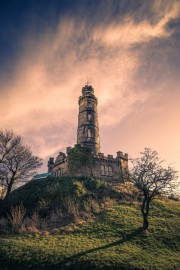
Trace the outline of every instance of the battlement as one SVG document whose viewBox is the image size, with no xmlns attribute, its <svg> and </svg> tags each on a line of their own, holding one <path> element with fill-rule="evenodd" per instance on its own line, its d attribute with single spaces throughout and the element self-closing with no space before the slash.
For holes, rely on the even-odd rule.
<svg viewBox="0 0 180 270">
<path fill-rule="evenodd" d="M 82 94 L 86 94 L 84 93 L 90 92 L 94 94 L 94 89 L 91 85 L 87 85 L 87 84 L 83 87 L 82 88 Z"/>
<path fill-rule="evenodd" d="M 120 158 L 127 160 L 128 160 L 128 154 L 126 153 L 121 152 L 123 151 L 118 151 L 117 154 L 117 158 L 118 158 L 122 159 Z"/>
<path fill-rule="evenodd" d="M 123 151 L 118 151 L 116 157 L 113 157 L 113 155 L 109 154 L 106 156 L 105 157 L 104 153 L 99 153 L 96 155 L 95 156 L 96 159 L 109 160 L 117 162 L 117 160 L 122 159 L 128 161 L 128 154 L 126 153 L 121 152 Z M 72 147 L 67 147 L 66 150 L 67 155 L 69 151 L 70 150 L 72 149 Z M 79 144 L 75 144 L 74 147 L 78 145 Z"/>
<path fill-rule="evenodd" d="M 108 161 L 112 161 L 117 162 L 119 160 L 124 159 L 122 160 L 127 160 L 128 162 L 128 154 L 126 153 L 124 153 L 120 151 L 119 152 L 118 150 L 117 155 L 116 157 L 112 157 L 114 156 L 109 154 L 106 156 L 105 157 L 104 153 L 97 153 L 99 154 L 95 156 L 96 159 L 100 159 L 106 161 L 104 160 Z"/>
</svg>

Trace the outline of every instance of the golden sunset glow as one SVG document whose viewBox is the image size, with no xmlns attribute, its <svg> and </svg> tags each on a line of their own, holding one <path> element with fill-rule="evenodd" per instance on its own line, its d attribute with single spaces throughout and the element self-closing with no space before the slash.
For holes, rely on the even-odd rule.
<svg viewBox="0 0 180 270">
<path fill-rule="evenodd" d="M 179 74 L 180 62 L 179 40 L 176 36 L 176 29 L 169 26 L 172 22 L 180 21 L 180 1 L 159 1 L 151 1 L 148 9 L 152 16 L 146 14 L 145 4 L 139 12 L 139 18 L 132 12 L 123 14 L 120 19 L 114 18 L 109 22 L 105 20 L 110 14 L 110 2 L 102 21 L 97 19 L 91 23 L 83 17 L 63 15 L 59 18 L 58 26 L 54 28 L 49 25 L 38 36 L 32 31 L 21 35 L 21 51 L 13 64 L 13 68 L 6 76 L 2 75 L 0 79 L 0 89 L 1 93 L 0 106 L 0 129 L 12 129 L 23 136 L 26 142 L 31 145 L 33 153 L 43 158 L 44 164 L 40 171 L 47 171 L 47 159 L 51 156 L 56 156 L 59 151 L 65 151 L 66 146 L 73 146 L 76 142 L 77 134 L 78 98 L 81 94 L 81 90 L 88 78 L 95 90 L 95 94 L 99 101 L 98 107 L 100 131 L 101 151 L 107 154 L 115 154 L 119 150 L 126 152 L 132 157 L 136 157 L 145 147 L 149 147 L 158 152 L 160 156 L 165 159 L 180 171 L 180 78 Z"/>
</svg>

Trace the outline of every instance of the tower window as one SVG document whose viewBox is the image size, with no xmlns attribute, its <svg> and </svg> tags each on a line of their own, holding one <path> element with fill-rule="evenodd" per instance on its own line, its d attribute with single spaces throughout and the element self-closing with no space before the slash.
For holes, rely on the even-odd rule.
<svg viewBox="0 0 180 270">
<path fill-rule="evenodd" d="M 88 102 L 87 105 L 88 108 L 92 108 L 91 102 Z"/>
<path fill-rule="evenodd" d="M 88 129 L 88 135 L 87 133 L 88 137 L 88 138 L 92 138 L 92 131 L 89 127 Z"/>
<path fill-rule="evenodd" d="M 92 121 L 92 114 L 91 113 L 87 113 L 87 119 L 88 121 Z"/>
</svg>

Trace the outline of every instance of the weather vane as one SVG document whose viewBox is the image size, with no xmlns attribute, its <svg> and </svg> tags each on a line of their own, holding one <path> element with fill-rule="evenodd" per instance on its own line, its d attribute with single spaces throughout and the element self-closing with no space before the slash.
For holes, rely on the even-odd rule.
<svg viewBox="0 0 180 270">
<path fill-rule="evenodd" d="M 88 76 L 87 78 L 87 82 L 84 83 L 87 85 L 88 85 L 92 82 L 88 81 Z"/>
</svg>

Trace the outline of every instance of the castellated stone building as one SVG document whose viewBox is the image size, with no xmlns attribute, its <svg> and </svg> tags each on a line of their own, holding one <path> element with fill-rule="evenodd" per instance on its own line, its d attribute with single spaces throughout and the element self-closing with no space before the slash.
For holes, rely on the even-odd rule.
<svg viewBox="0 0 180 270">
<path fill-rule="evenodd" d="M 117 156 L 109 155 L 105 156 L 100 150 L 100 138 L 99 134 L 98 113 L 97 109 L 98 101 L 94 94 L 94 90 L 91 85 L 86 84 L 82 89 L 82 96 L 80 96 L 78 101 L 79 107 L 78 123 L 77 136 L 77 144 L 80 144 L 82 146 L 87 146 L 91 148 L 93 153 L 94 159 L 93 167 L 85 172 L 82 168 L 76 171 L 75 175 L 77 176 L 90 175 L 101 179 L 108 180 L 113 180 L 122 181 L 126 177 L 126 173 L 128 168 L 128 154 L 126 153 L 124 154 L 120 151 L 117 152 Z M 48 172 L 55 176 L 71 175 L 68 166 L 68 151 L 73 148 L 67 147 L 66 153 L 60 152 L 56 159 L 50 157 L 48 163 Z"/>
</svg>

